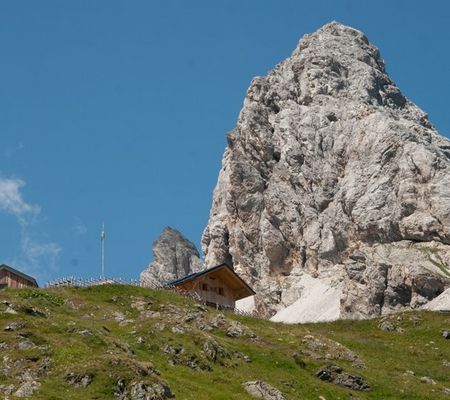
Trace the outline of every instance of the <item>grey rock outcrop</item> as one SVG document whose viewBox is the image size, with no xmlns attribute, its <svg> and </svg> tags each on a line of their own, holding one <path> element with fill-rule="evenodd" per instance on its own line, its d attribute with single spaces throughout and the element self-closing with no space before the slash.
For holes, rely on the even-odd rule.
<svg viewBox="0 0 450 400">
<path fill-rule="evenodd" d="M 363 377 L 359 376 L 355 376 L 347 373 L 342 370 L 342 368 L 336 365 L 329 365 L 325 367 L 320 369 L 316 372 L 316 376 L 320 379 L 324 381 L 330 382 L 343 387 L 349 388 L 353 390 L 363 390 L 365 391 L 370 390 L 370 386 L 366 383 Z"/>
<path fill-rule="evenodd" d="M 450 288 L 449 288 L 442 293 L 431 301 L 426 304 L 423 308 L 427 310 L 434 311 L 446 311 L 446 312 L 450 311 Z"/>
<path fill-rule="evenodd" d="M 277 389 L 263 381 L 249 381 L 244 383 L 243 384 L 244 388 L 250 396 L 258 399 L 269 400 L 285 400 L 285 398 L 281 392 Z"/>
<path fill-rule="evenodd" d="M 160 285 L 185 276 L 193 272 L 196 272 L 204 268 L 198 251 L 195 245 L 187 239 L 178 231 L 167 226 L 156 241 L 154 241 L 152 250 L 153 254 L 153 260 L 147 268 L 141 274 L 141 282 L 149 286 Z"/>
<path fill-rule="evenodd" d="M 203 234 L 202 245 L 207 266 L 229 261 L 257 292 L 255 307 L 267 317 L 284 311 L 278 319 L 295 322 L 342 318 L 365 318 L 403 309 L 420 307 L 444 291 L 450 284 L 450 141 L 439 135 L 424 112 L 406 98 L 388 76 L 378 49 L 370 43 L 364 34 L 334 21 L 312 34 L 304 36 L 290 58 L 280 63 L 264 77 L 255 77 L 249 88 L 236 127 L 227 137 L 228 142 L 213 199 L 209 222 Z"/>
</svg>

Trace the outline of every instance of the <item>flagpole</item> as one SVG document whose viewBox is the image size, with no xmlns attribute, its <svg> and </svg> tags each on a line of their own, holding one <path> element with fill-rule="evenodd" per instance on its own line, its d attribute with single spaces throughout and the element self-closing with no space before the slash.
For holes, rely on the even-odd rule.
<svg viewBox="0 0 450 400">
<path fill-rule="evenodd" d="M 104 248 L 105 236 L 104 223 L 102 224 L 101 239 L 101 261 L 102 273 L 101 278 L 104 279 L 105 279 L 105 261 Z"/>
</svg>

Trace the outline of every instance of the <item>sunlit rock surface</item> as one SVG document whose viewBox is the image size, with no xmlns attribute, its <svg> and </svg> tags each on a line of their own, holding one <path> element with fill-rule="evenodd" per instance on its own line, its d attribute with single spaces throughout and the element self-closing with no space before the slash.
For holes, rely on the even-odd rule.
<svg viewBox="0 0 450 400">
<path fill-rule="evenodd" d="M 213 199 L 209 222 L 203 234 L 202 244 L 207 266 L 228 262 L 256 289 L 255 308 L 264 315 L 291 322 L 344 318 L 364 318 L 388 313 L 394 310 L 420 307 L 443 292 L 450 284 L 450 142 L 435 130 L 425 113 L 406 98 L 388 75 L 378 49 L 370 43 L 364 34 L 352 28 L 333 22 L 302 38 L 292 55 L 263 77 L 253 78 L 235 129 L 227 135 L 228 142 Z"/>
</svg>

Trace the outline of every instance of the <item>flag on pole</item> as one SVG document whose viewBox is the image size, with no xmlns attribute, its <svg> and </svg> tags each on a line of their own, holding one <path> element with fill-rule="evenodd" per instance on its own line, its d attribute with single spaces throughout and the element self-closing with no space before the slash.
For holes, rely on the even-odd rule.
<svg viewBox="0 0 450 400">
<path fill-rule="evenodd" d="M 105 240 L 105 235 L 104 222 L 102 225 L 101 236 L 102 237 L 100 237 L 102 241 Z"/>
</svg>

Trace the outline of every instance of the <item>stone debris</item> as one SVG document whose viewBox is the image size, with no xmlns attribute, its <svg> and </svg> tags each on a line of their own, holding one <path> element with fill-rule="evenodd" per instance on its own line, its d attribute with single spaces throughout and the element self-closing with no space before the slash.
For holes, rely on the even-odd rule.
<svg viewBox="0 0 450 400">
<path fill-rule="evenodd" d="M 82 330 L 81 330 L 77 332 L 79 335 L 87 337 L 89 336 L 93 336 L 93 334 L 90 330 L 86 329 Z"/>
<path fill-rule="evenodd" d="M 404 333 L 405 329 L 397 324 L 395 321 L 388 319 L 382 319 L 379 324 L 379 328 L 384 331 L 389 332 L 393 332 Z M 399 321 L 398 319 L 397 322 Z"/>
<path fill-rule="evenodd" d="M 228 321 L 224 314 L 223 314 L 220 313 L 215 316 L 214 316 L 210 322 L 211 326 L 215 329 L 218 329 L 223 327 Z"/>
<path fill-rule="evenodd" d="M 40 388 L 41 384 L 38 382 L 34 380 L 27 380 L 20 385 L 18 389 L 14 392 L 14 396 L 22 398 L 29 397 L 33 395 L 34 391 Z"/>
<path fill-rule="evenodd" d="M 226 332 L 227 336 L 236 338 L 238 337 L 247 336 L 251 338 L 255 338 L 256 336 L 252 331 L 242 324 L 236 321 L 232 321 Z"/>
<path fill-rule="evenodd" d="M 185 330 L 183 326 L 181 325 L 175 325 L 171 327 L 171 329 L 172 333 L 179 334 L 184 334 L 185 332 Z"/>
<path fill-rule="evenodd" d="M 128 318 L 121 312 L 116 311 L 112 313 L 112 318 L 117 322 L 118 322 L 120 326 L 125 326 L 131 324 L 135 322 L 133 319 Z"/>
<path fill-rule="evenodd" d="M 152 302 L 146 301 L 143 299 L 140 298 L 135 300 L 131 303 L 131 307 L 141 312 L 146 310 L 151 306 Z"/>
<path fill-rule="evenodd" d="M 136 339 L 136 343 L 139 344 L 143 344 L 145 343 L 145 339 L 141 336 L 138 336 Z"/>
<path fill-rule="evenodd" d="M 431 378 L 427 376 L 424 376 L 420 378 L 420 382 L 427 384 L 436 385 L 436 382 Z"/>
<path fill-rule="evenodd" d="M 248 394 L 255 398 L 259 399 L 268 400 L 285 400 L 285 398 L 281 392 L 277 389 L 263 381 L 258 380 L 256 381 L 250 381 L 243 383 L 243 385 Z"/>
<path fill-rule="evenodd" d="M 8 384 L 10 385 L 0 385 L 0 394 L 3 394 L 7 396 L 10 395 L 12 395 L 15 389 L 15 386 L 12 384 Z"/>
<path fill-rule="evenodd" d="M 121 400 L 159 400 L 170 399 L 175 397 L 172 392 L 169 386 L 163 383 L 156 383 L 140 381 L 127 384 L 124 379 L 119 379 L 117 383 L 117 388 L 114 396 Z"/>
<path fill-rule="evenodd" d="M 20 310 L 29 315 L 31 315 L 37 317 L 45 318 L 47 315 L 45 312 L 34 307 L 24 307 Z"/>
<path fill-rule="evenodd" d="M 207 359 L 213 362 L 218 362 L 223 363 L 221 362 L 225 359 L 229 359 L 230 358 L 230 354 L 221 346 L 216 342 L 213 340 L 209 340 L 204 343 L 202 348 L 204 353 L 205 354 Z"/>
<path fill-rule="evenodd" d="M 18 342 L 17 347 L 18 349 L 23 351 L 25 350 L 29 350 L 34 348 L 37 346 L 30 340 L 26 338 Z"/>
<path fill-rule="evenodd" d="M 396 330 L 396 326 L 390 321 L 383 321 L 379 323 L 379 328 L 384 331 L 391 332 Z"/>
<path fill-rule="evenodd" d="M 25 327 L 25 323 L 23 322 L 13 322 L 9 324 L 4 328 L 4 331 L 17 331 L 24 328 Z"/>
<path fill-rule="evenodd" d="M 91 384 L 93 378 L 91 374 L 84 374 L 68 373 L 64 378 L 65 381 L 76 388 L 85 388 Z"/>
<path fill-rule="evenodd" d="M 340 386 L 349 388 L 353 390 L 360 390 L 365 391 L 370 390 L 370 386 L 366 383 L 363 377 L 359 376 L 352 375 L 344 372 L 342 368 L 336 365 L 329 365 L 320 369 L 316 372 L 316 376 L 320 379 Z"/>
<path fill-rule="evenodd" d="M 357 354 L 343 345 L 337 342 L 327 338 L 310 335 L 305 335 L 302 340 L 304 347 L 298 351 L 297 356 L 304 355 L 317 360 L 342 360 L 352 362 L 355 367 L 360 368 L 365 368 L 364 363 L 358 354 Z"/>
</svg>

